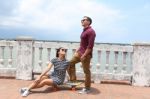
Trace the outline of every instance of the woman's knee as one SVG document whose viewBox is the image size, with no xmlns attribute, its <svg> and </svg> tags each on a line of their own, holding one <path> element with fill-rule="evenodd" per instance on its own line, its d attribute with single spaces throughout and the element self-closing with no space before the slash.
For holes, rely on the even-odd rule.
<svg viewBox="0 0 150 99">
<path fill-rule="evenodd" d="M 41 81 L 41 84 L 44 85 L 52 85 L 53 84 L 53 80 L 51 79 L 45 79 Z"/>
<path fill-rule="evenodd" d="M 48 77 L 49 76 L 46 75 L 42 76 L 41 80 L 47 79 Z"/>
</svg>

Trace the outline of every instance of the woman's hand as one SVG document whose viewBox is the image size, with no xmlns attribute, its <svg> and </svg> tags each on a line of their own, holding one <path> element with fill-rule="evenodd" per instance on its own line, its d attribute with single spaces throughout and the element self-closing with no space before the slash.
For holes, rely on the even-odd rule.
<svg viewBox="0 0 150 99">
<path fill-rule="evenodd" d="M 41 75 L 33 82 L 38 83 L 40 82 L 42 77 L 50 70 L 53 65 L 52 63 L 49 63 L 47 69 L 46 67 L 45 71 L 43 71 Z"/>
<path fill-rule="evenodd" d="M 40 76 L 33 82 L 38 83 L 39 83 L 41 79 L 41 76 Z"/>
</svg>

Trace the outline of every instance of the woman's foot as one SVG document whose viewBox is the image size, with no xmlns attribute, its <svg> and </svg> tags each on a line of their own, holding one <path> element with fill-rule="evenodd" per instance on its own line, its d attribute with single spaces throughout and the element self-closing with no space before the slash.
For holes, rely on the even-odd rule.
<svg viewBox="0 0 150 99">
<path fill-rule="evenodd" d="M 22 94 L 22 97 L 25 97 L 29 95 L 30 93 L 30 91 L 29 90 L 25 90 Z"/>
<path fill-rule="evenodd" d="M 24 92 L 25 91 L 29 88 L 23 87 L 25 88 L 22 88 L 19 90 L 20 94 L 23 94 Z"/>
<path fill-rule="evenodd" d="M 28 88 L 25 87 L 20 89 L 20 94 L 24 97 L 28 96 L 30 92 Z"/>
</svg>

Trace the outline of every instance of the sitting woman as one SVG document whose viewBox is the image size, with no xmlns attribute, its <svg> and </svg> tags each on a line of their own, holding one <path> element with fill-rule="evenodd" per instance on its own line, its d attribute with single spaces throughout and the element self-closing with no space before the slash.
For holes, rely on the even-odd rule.
<svg viewBox="0 0 150 99">
<path fill-rule="evenodd" d="M 25 88 L 21 88 L 20 91 L 21 95 L 24 96 L 28 96 L 30 92 L 31 89 L 40 88 L 46 85 L 51 86 L 56 86 L 62 84 L 63 84 L 65 78 L 66 72 L 67 67 L 69 66 L 69 62 L 67 61 L 65 57 L 66 53 L 66 48 L 65 50 L 62 46 L 61 48 L 57 49 L 56 56 L 56 58 L 53 58 L 49 64 L 48 65 L 48 66 L 45 71 L 43 71 L 39 77 L 32 83 L 27 87 Z M 52 67 L 53 65 L 54 67 L 54 71 L 50 74 L 48 74 L 48 73 Z"/>
</svg>

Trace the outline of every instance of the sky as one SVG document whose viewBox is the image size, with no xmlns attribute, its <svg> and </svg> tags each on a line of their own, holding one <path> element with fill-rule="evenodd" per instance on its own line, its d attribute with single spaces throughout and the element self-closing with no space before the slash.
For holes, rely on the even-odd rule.
<svg viewBox="0 0 150 99">
<path fill-rule="evenodd" d="M 95 41 L 99 43 L 123 43 L 146 42 L 150 42 L 150 0 L 0 0 L 0 39 L 14 39 L 20 36 L 29 36 L 37 40 L 48 40 L 71 41 L 80 41 L 80 35 L 82 32 L 83 28 L 81 25 L 81 20 L 83 16 L 87 16 L 91 17 L 93 21 L 92 26 L 96 33 L 96 37 Z"/>
</svg>

